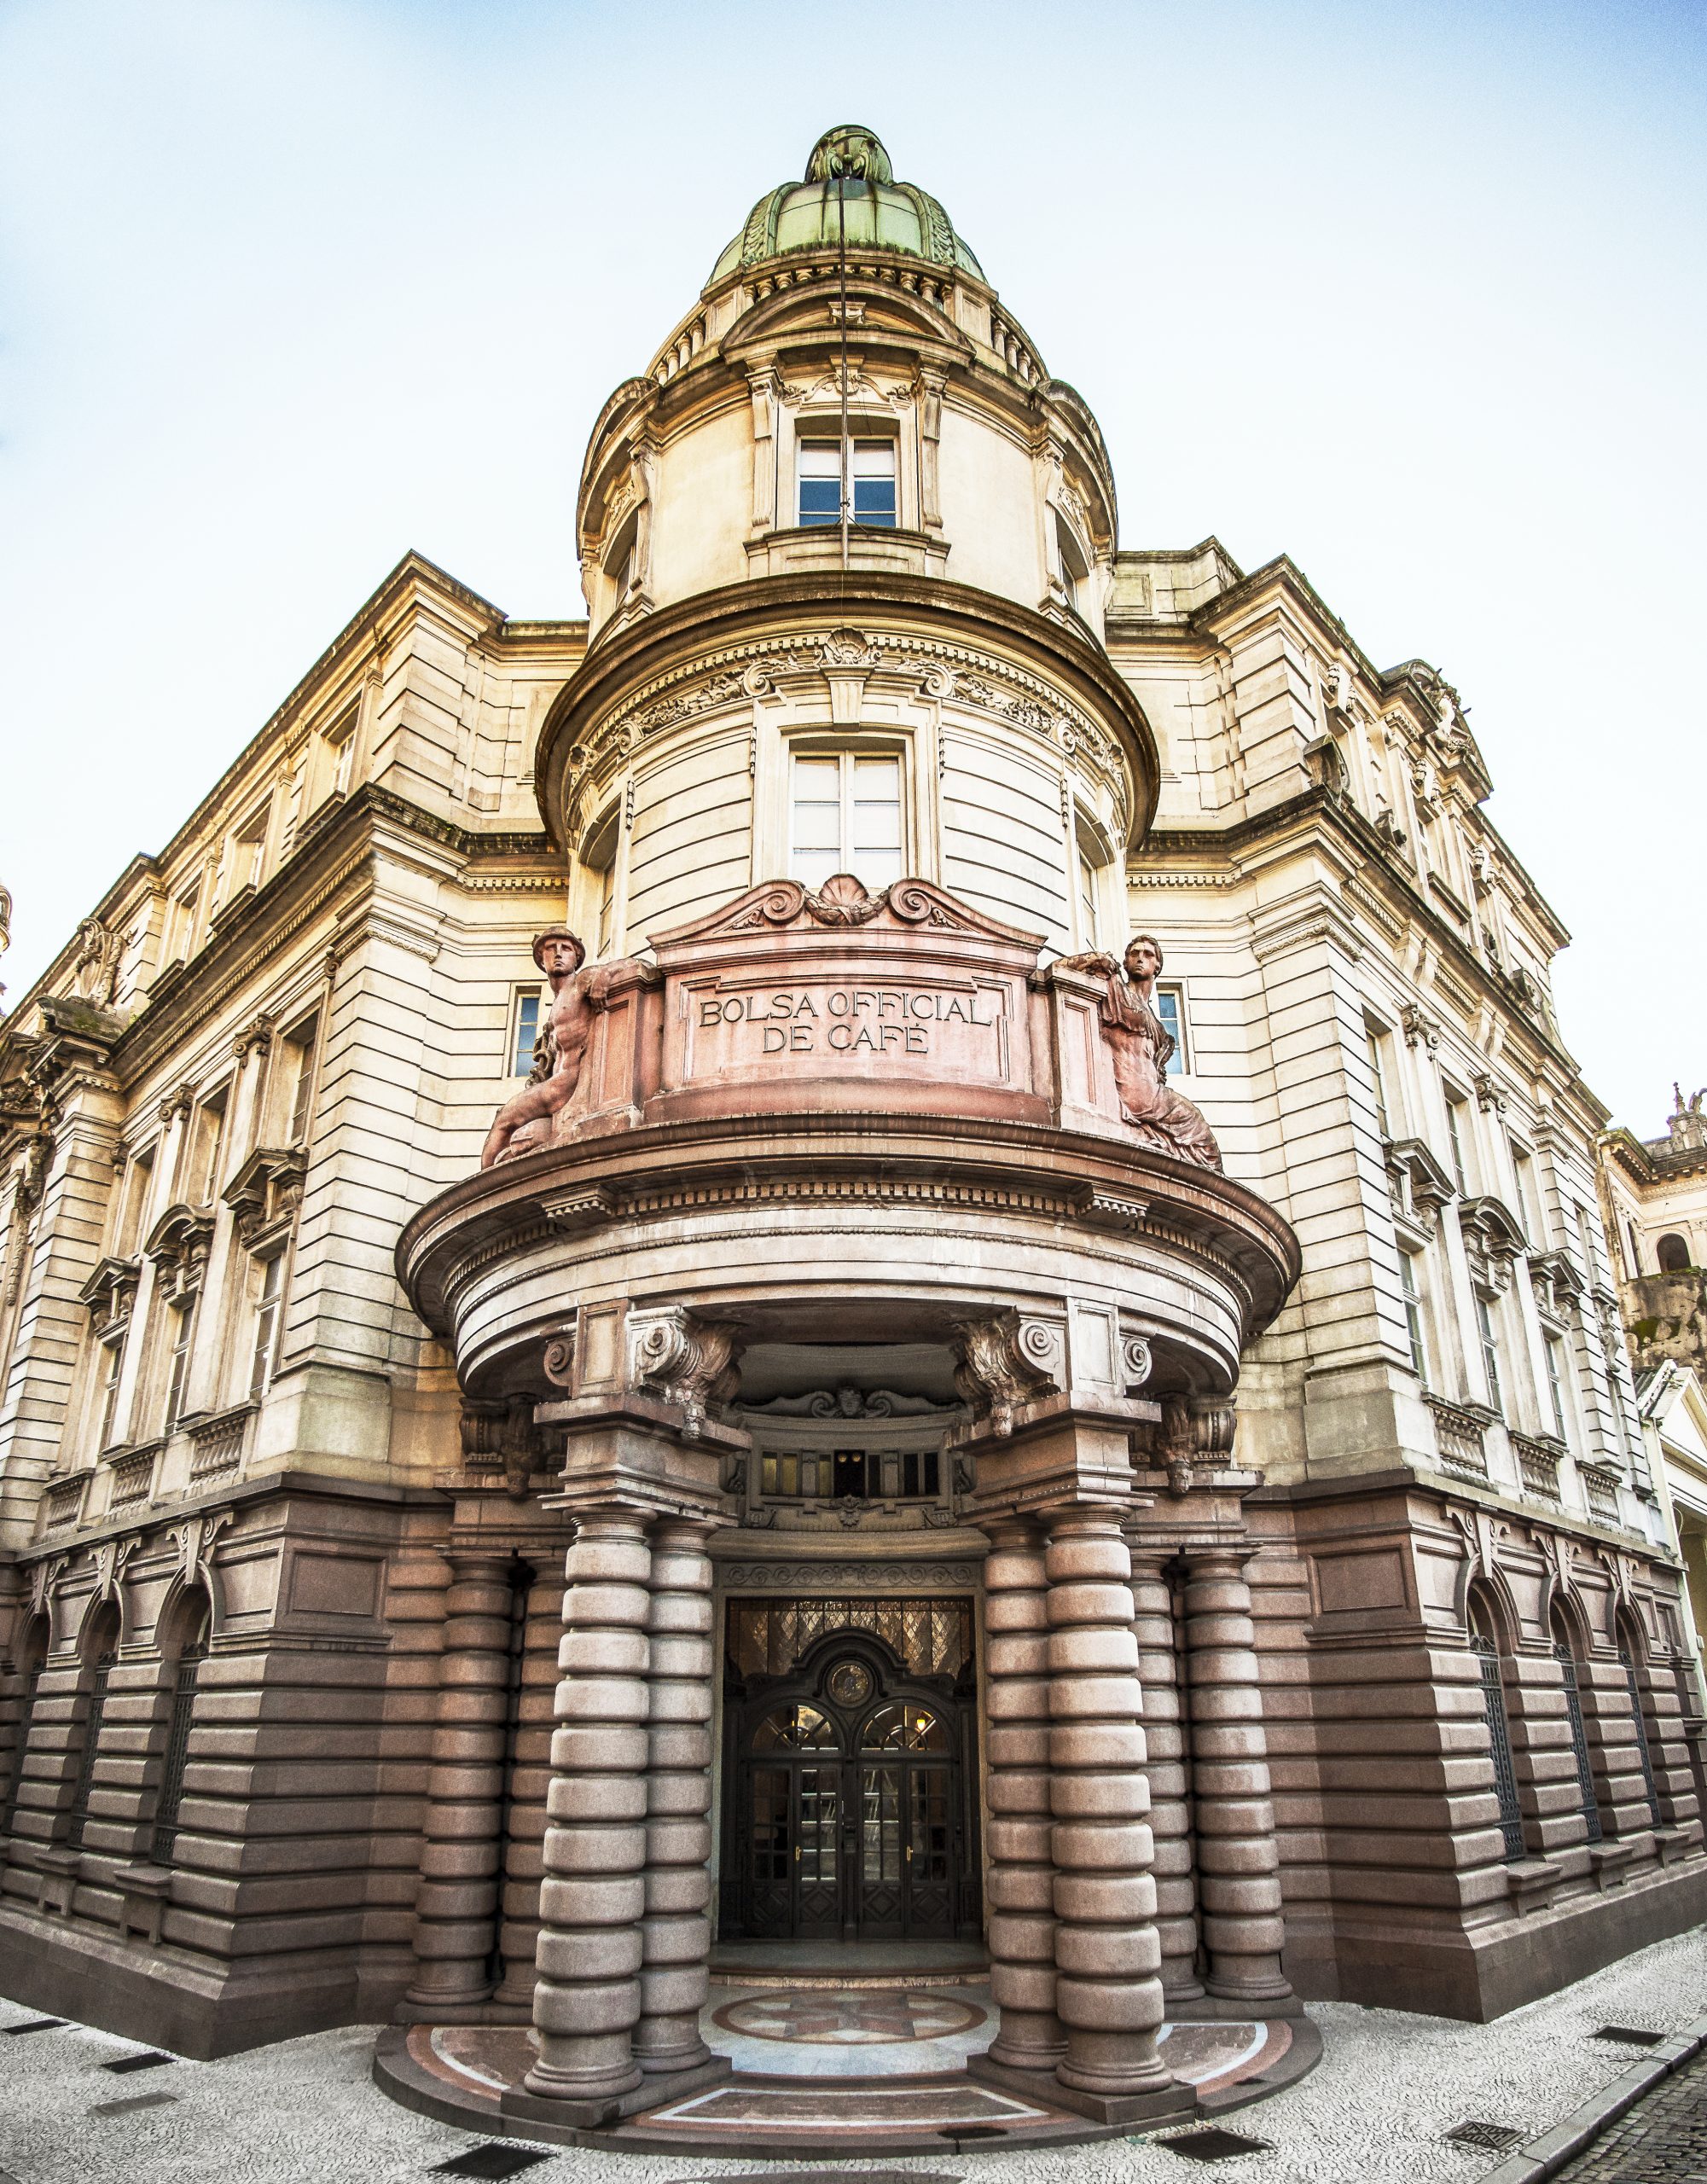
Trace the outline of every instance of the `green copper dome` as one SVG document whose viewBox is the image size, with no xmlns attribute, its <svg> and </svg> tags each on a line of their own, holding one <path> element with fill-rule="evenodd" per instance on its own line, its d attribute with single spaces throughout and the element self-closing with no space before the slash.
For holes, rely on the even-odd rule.
<svg viewBox="0 0 1707 2184">
<path fill-rule="evenodd" d="M 941 203 L 914 186 L 895 181 L 888 154 L 873 131 L 856 125 L 843 125 L 827 131 L 812 150 L 804 183 L 781 184 L 761 199 L 715 265 L 712 282 L 738 270 L 793 251 L 836 249 L 843 224 L 850 249 L 893 251 L 984 278 L 976 257 L 957 235 Z"/>
</svg>

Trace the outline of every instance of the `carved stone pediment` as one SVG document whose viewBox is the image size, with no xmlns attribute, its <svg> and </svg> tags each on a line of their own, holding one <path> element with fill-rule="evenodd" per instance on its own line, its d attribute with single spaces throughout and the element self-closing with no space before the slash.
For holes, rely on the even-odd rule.
<svg viewBox="0 0 1707 2184">
<path fill-rule="evenodd" d="M 1485 1290 L 1501 1292 L 1509 1285 L 1513 1261 L 1527 1249 L 1527 1241 L 1520 1223 L 1512 1211 L 1497 1198 L 1489 1194 L 1462 1199 L 1459 1207 L 1460 1223 L 1472 1280 Z"/>
<path fill-rule="evenodd" d="M 1586 1292 L 1586 1282 L 1572 1260 L 1564 1252 L 1556 1250 L 1530 1258 L 1529 1269 L 1538 1306 L 1543 1316 L 1562 1323 L 1575 1312 Z"/>
<path fill-rule="evenodd" d="M 78 1291 L 79 1299 L 89 1308 L 96 1337 L 102 1337 L 128 1321 L 140 1277 L 141 1258 L 107 1257 L 102 1258 Z"/>
<path fill-rule="evenodd" d="M 1408 1240 L 1422 1241 L 1434 1234 L 1440 1210 L 1457 1195 L 1453 1179 L 1421 1140 L 1414 1137 L 1397 1141 L 1387 1147 L 1387 1168 L 1396 1221 L 1414 1232 Z"/>
<path fill-rule="evenodd" d="M 306 1164 L 306 1150 L 301 1147 L 258 1148 L 241 1165 L 222 1194 L 223 1201 L 235 1211 L 239 1238 L 247 1251 L 265 1256 L 286 1238 L 300 1202 Z"/>
<path fill-rule="evenodd" d="M 181 1297 L 198 1289 L 205 1271 L 214 1225 L 210 1216 L 180 1202 L 166 1209 L 150 1233 L 143 1247 L 147 1257 L 155 1262 L 161 1289 Z"/>
<path fill-rule="evenodd" d="M 929 1398 L 880 1389 L 866 1391 L 845 1384 L 833 1390 L 821 1390 L 794 1396 L 778 1396 L 763 1403 L 740 1405 L 742 1414 L 750 1419 L 785 1418 L 829 1421 L 919 1418 L 949 1422 L 959 1415 L 959 1405 L 936 1403 Z"/>
<path fill-rule="evenodd" d="M 924 879 L 902 879 L 874 897 L 853 874 L 839 873 L 814 892 L 795 880 L 778 880 L 752 889 L 705 918 L 653 937 L 661 950 L 688 942 L 798 926 L 920 928 L 982 936 L 998 941 L 1029 946 L 1035 955 L 1039 938 L 989 918 Z"/>
</svg>

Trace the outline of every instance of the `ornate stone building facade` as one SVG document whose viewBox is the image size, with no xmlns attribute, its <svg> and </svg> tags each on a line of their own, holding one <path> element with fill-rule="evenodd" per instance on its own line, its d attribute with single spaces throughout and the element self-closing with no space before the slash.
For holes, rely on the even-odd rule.
<svg viewBox="0 0 1707 2184">
<path fill-rule="evenodd" d="M 207 2053 L 357 2017 L 535 2024 L 540 2047 L 514 2112 L 587 2123 L 716 2074 L 699 2028 L 711 1949 L 776 1938 L 985 1943 L 1001 2024 L 984 2072 L 1107 2123 L 1181 2105 L 1155 2036 L 1168 2018 L 1288 2017 L 1315 1995 L 1487 2016 L 1704 1915 L 1698 1711 L 1673 1558 L 1646 1470 L 1594 1177 L 1599 1108 L 1560 1038 L 1548 979 L 1564 932 L 1481 808 L 1490 784 L 1454 690 L 1422 661 L 1378 671 L 1289 561 L 1243 572 L 1220 547 L 1122 548 L 1109 458 L 1090 410 L 1048 369 L 933 198 L 896 181 L 874 138 L 842 130 L 755 207 L 687 317 L 595 422 L 577 503 L 586 618 L 520 624 L 412 555 L 364 606 L 163 851 L 127 869 L 0 1033 L 0 1985 L 30 2000 Z"/>
</svg>

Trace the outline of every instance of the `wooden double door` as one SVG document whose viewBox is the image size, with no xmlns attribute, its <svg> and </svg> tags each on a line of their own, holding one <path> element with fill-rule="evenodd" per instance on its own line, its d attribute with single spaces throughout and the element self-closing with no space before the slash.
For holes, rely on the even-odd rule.
<svg viewBox="0 0 1707 2184">
<path fill-rule="evenodd" d="M 749 1702 L 740 1727 L 737 1821 L 742 1926 L 749 1937 L 767 1938 L 952 1939 L 959 1930 L 967 1836 L 961 1703 L 946 1691 L 897 1688 L 871 1652 L 822 1662 L 807 1690 L 776 1688 Z"/>
</svg>

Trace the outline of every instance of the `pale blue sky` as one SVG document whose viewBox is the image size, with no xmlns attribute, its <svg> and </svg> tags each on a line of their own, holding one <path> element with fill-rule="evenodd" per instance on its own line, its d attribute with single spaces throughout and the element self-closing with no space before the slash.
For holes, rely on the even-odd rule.
<svg viewBox="0 0 1707 2184">
<path fill-rule="evenodd" d="M 1643 1134 L 1661 1129 L 1673 1077 L 1707 1082 L 1702 651 L 1706 14 L 1701 5 L 1176 4 L 603 8 L 545 0 L 13 0 L 0 8 L 0 595 L 5 618 L 0 872 L 15 894 L 15 947 L 0 970 L 15 998 L 135 850 L 158 848 L 405 548 L 415 546 L 514 615 L 578 614 L 572 501 L 585 436 L 606 394 L 650 357 L 761 191 L 796 173 L 822 128 L 857 119 L 881 133 L 901 174 L 938 195 L 1048 360 L 1097 410 L 1118 468 L 1124 545 L 1187 545 L 1213 531 L 1246 567 L 1288 551 L 1379 665 L 1424 654 L 1460 688 L 1497 783 L 1491 814 L 1576 936 L 1559 976 L 1566 1034 L 1594 1088 Z"/>
</svg>

